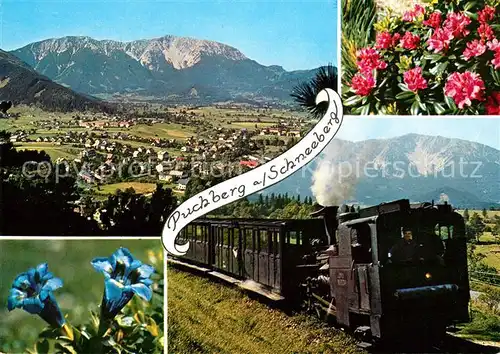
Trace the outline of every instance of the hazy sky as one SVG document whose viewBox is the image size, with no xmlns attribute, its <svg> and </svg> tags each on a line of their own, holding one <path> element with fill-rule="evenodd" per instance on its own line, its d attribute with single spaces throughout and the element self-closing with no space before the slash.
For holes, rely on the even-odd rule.
<svg viewBox="0 0 500 354">
<path fill-rule="evenodd" d="M 189 0 L 179 1 L 157 0 L 88 0 L 84 1 L 66 0 L 0 0 L 0 49 L 13 50 L 35 41 L 72 35 L 84 35 L 99 39 L 112 39 L 122 41 L 154 38 L 168 34 L 214 40 L 233 46 L 240 50 L 248 57 L 266 65 L 282 65 L 286 70 L 309 69 L 330 63 L 336 64 L 337 0 L 315 0 L 227 1 Z"/>
<path fill-rule="evenodd" d="M 500 150 L 500 119 L 457 118 L 424 118 L 420 117 L 414 118 L 378 118 L 374 117 L 364 118 L 350 118 L 344 117 L 342 125 L 338 133 L 337 137 L 345 140 L 356 141 L 371 139 L 390 138 L 411 133 L 436 136 L 440 135 L 445 137 L 462 139 L 481 143 Z"/>
</svg>

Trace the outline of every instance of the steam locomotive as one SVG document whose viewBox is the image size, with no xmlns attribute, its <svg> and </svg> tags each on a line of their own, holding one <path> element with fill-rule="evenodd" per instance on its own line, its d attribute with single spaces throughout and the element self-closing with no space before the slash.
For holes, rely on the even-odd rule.
<svg viewBox="0 0 500 354">
<path fill-rule="evenodd" d="M 446 327 L 457 322 L 468 322 L 469 287 L 464 219 L 447 204 L 422 203 L 414 204 L 404 199 L 358 210 L 345 206 L 323 207 L 306 220 L 232 219 L 198 219 L 183 229 L 181 239 L 191 242 L 188 253 L 177 260 L 274 300 L 302 306 L 325 317 L 335 319 L 338 325 L 348 328 L 367 341 L 389 340 L 410 333 L 444 334 Z"/>
</svg>

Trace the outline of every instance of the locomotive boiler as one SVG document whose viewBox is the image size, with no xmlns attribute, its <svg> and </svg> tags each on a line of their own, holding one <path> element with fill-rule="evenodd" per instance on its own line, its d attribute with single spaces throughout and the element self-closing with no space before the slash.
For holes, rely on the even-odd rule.
<svg viewBox="0 0 500 354">
<path fill-rule="evenodd" d="M 191 264 L 204 272 L 277 301 L 283 301 L 290 305 L 300 305 L 323 316 L 334 319 L 338 325 L 348 328 L 366 340 L 389 340 L 413 333 L 444 334 L 446 327 L 454 323 L 468 321 L 469 288 L 464 219 L 447 204 L 422 203 L 412 204 L 405 199 L 357 210 L 347 207 L 324 207 L 313 214 L 314 219 L 300 220 L 239 219 L 204 219 L 193 222 L 182 231 L 181 238 L 191 243 L 187 254 L 177 260 Z"/>
</svg>

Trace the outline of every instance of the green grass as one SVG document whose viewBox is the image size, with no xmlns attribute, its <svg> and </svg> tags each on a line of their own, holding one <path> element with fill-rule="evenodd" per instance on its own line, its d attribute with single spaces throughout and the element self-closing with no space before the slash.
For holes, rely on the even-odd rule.
<svg viewBox="0 0 500 354">
<path fill-rule="evenodd" d="M 156 183 L 132 182 L 121 182 L 119 183 L 109 184 L 100 186 L 100 190 L 95 189 L 96 192 L 100 194 L 113 194 L 119 189 L 123 191 L 128 188 L 133 188 L 137 194 L 146 194 L 154 192 L 156 189 Z"/>
<path fill-rule="evenodd" d="M 76 325 L 87 322 L 90 309 L 96 310 L 102 298 L 103 290 L 103 276 L 94 270 L 89 261 L 96 257 L 108 257 L 120 246 L 126 247 L 140 260 L 148 263 L 148 250 L 153 250 L 157 253 L 162 251 L 160 240 L 12 240 L 4 240 L 0 240 L 0 351 L 11 353 L 22 353 L 26 346 L 30 347 L 40 332 L 45 326 L 45 322 L 35 315 L 31 315 L 19 308 L 9 313 L 6 306 L 10 287 L 16 276 L 41 263 L 48 262 L 49 270 L 56 276 L 63 280 L 65 286 L 54 293 L 64 314 L 68 314 L 68 320 L 71 324 Z"/>
<path fill-rule="evenodd" d="M 479 244 L 477 245 L 476 246 L 476 253 L 481 253 L 486 255 L 486 258 L 484 259 L 484 263 L 495 268 L 500 271 L 500 244 L 491 244 L 483 245 Z"/>
<path fill-rule="evenodd" d="M 54 161 L 59 158 L 64 158 L 72 160 L 78 156 L 80 149 L 75 148 L 67 145 L 56 145 L 50 142 L 29 142 L 25 143 L 14 144 L 17 150 L 28 150 L 45 151 L 51 158 Z"/>
<path fill-rule="evenodd" d="M 237 289 L 214 283 L 206 279 L 178 271 L 169 267 L 167 272 L 168 286 L 168 344 L 169 352 L 178 354 L 211 353 L 273 354 L 306 353 L 363 353 L 356 346 L 354 341 L 341 331 L 328 327 L 312 318 L 300 315 L 290 317 L 281 312 L 249 298 Z"/>
</svg>

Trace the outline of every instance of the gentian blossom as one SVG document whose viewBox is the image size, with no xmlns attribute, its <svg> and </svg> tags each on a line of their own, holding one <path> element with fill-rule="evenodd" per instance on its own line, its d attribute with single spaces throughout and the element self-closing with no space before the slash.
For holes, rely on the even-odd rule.
<svg viewBox="0 0 500 354">
<path fill-rule="evenodd" d="M 93 267 L 104 275 L 105 279 L 105 289 L 102 302 L 101 313 L 102 318 L 107 319 L 113 319 L 132 298 L 136 294 L 146 301 L 150 301 L 152 297 L 152 291 L 151 286 L 154 282 L 149 278 L 155 271 L 153 267 L 135 259 L 128 249 L 121 247 L 108 258 L 95 258 L 91 263 Z"/>
<path fill-rule="evenodd" d="M 483 95 L 485 88 L 484 82 L 481 78 L 479 74 L 473 73 L 469 71 L 462 73 L 456 72 L 450 75 L 446 83 L 444 90 L 445 95 L 452 98 L 459 108 L 462 109 L 466 106 L 472 106 L 472 100 L 483 100 Z"/>
<path fill-rule="evenodd" d="M 401 46 L 406 49 L 411 50 L 413 50 L 417 48 L 420 43 L 420 37 L 410 32 L 406 32 L 404 36 L 402 37 L 401 42 Z"/>
<path fill-rule="evenodd" d="M 414 92 L 417 92 L 418 90 L 427 88 L 427 82 L 424 78 L 422 74 L 422 69 L 421 67 L 417 67 L 415 68 L 410 70 L 404 73 L 404 83 L 407 85 L 408 89 Z"/>
<path fill-rule="evenodd" d="M 16 308 L 21 308 L 31 314 L 37 314 L 50 325 L 56 328 L 64 327 L 65 321 L 63 315 L 53 294 L 53 291 L 62 287 L 63 283 L 61 279 L 54 277 L 52 273 L 48 271 L 48 267 L 47 263 L 43 263 L 34 268 L 30 268 L 27 272 L 19 274 L 14 281 L 8 299 L 8 310 L 11 311 Z"/>
<path fill-rule="evenodd" d="M 429 49 L 434 50 L 435 54 L 442 51 L 446 51 L 449 47 L 451 41 L 454 37 L 451 31 L 445 28 L 436 29 L 429 39 L 427 43 L 428 43 Z"/>
<path fill-rule="evenodd" d="M 470 60 L 472 57 L 476 57 L 480 56 L 486 52 L 486 45 L 482 43 L 478 40 L 472 40 L 474 41 L 469 42 L 465 45 L 468 47 L 464 50 L 463 54 L 466 60 Z"/>
<path fill-rule="evenodd" d="M 364 73 L 365 72 L 370 72 L 376 69 L 384 69 L 387 67 L 387 63 L 382 60 L 381 59 L 378 51 L 372 48 L 364 48 L 357 51 L 357 65 L 360 71 Z"/>
<path fill-rule="evenodd" d="M 440 27 L 442 19 L 441 14 L 440 12 L 435 12 L 431 14 L 430 14 L 429 18 L 423 22 L 424 25 L 437 29 Z"/>
<path fill-rule="evenodd" d="M 375 79 L 371 73 L 361 74 L 363 73 L 357 73 L 353 78 L 351 84 L 352 89 L 354 90 L 357 95 L 364 96 L 368 96 L 376 85 Z"/>
<path fill-rule="evenodd" d="M 499 115 L 500 117 L 500 92 L 493 92 L 491 96 L 488 97 L 485 106 L 487 115 Z"/>
<path fill-rule="evenodd" d="M 420 5 L 416 4 L 413 10 L 406 11 L 403 16 L 403 21 L 409 22 L 413 22 L 414 21 L 425 14 L 425 8 Z"/>
<path fill-rule="evenodd" d="M 444 23 L 443 22 L 443 27 L 452 33 L 454 38 L 460 38 L 468 35 L 471 32 L 467 28 L 471 21 L 469 17 L 462 13 L 458 12 L 453 12 L 448 14 L 446 19 Z"/>
<path fill-rule="evenodd" d="M 481 23 L 487 23 L 493 19 L 496 11 L 494 7 L 486 5 L 484 9 L 478 12 L 478 21 Z"/>
</svg>

